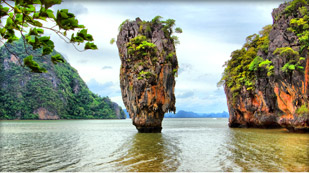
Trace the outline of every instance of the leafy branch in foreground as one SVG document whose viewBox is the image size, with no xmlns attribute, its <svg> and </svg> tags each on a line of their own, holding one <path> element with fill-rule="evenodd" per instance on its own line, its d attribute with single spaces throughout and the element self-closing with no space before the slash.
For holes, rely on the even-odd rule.
<svg viewBox="0 0 309 173">
<path fill-rule="evenodd" d="M 44 30 L 49 30 L 55 33 L 67 43 L 72 43 L 75 48 L 79 51 L 83 51 L 89 49 L 97 49 L 97 46 L 93 43 L 93 39 L 92 35 L 87 33 L 87 30 L 84 25 L 80 25 L 74 14 L 69 12 L 68 9 L 57 10 L 57 13 L 50 9 L 54 5 L 61 4 L 61 0 L 33 0 L 29 1 L 23 0 L 0 0 L 0 40 L 5 46 L 8 51 L 16 56 L 14 52 L 10 50 L 6 44 L 11 43 L 19 39 L 16 35 L 16 31 L 23 39 L 25 52 L 30 56 L 24 59 L 24 63 L 20 62 L 20 65 L 25 66 L 30 68 L 32 72 L 43 73 L 41 72 L 46 72 L 46 69 L 39 66 L 40 65 L 31 58 L 34 56 L 42 56 L 51 54 L 53 51 L 54 43 L 49 36 L 44 36 Z M 42 51 L 41 55 L 32 55 L 27 52 L 27 44 L 31 45 L 33 50 L 37 49 L 41 49 Z M 51 61 L 55 64 L 59 62 L 64 62 L 60 55 L 51 56 Z M 84 50 L 79 50 L 74 44 L 78 44 L 86 42 L 85 45 Z M 67 31 L 72 31 L 71 39 L 67 35 Z M 52 27 L 48 26 L 52 23 Z M 74 32 L 76 28 L 77 32 Z"/>
</svg>

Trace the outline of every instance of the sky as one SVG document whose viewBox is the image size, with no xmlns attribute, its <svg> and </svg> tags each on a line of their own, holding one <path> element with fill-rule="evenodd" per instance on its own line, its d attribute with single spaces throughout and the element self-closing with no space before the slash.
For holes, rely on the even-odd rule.
<svg viewBox="0 0 309 173">
<path fill-rule="evenodd" d="M 176 106 L 177 111 L 181 110 L 192 111 L 198 113 L 207 113 L 228 111 L 227 106 L 226 99 L 223 88 L 217 88 L 217 83 L 220 79 L 224 69 L 222 66 L 225 61 L 229 60 L 231 52 L 242 47 L 247 36 L 259 32 L 265 25 L 272 24 L 272 20 L 271 13 L 273 9 L 278 7 L 283 1 L 220 1 L 185 1 L 175 1 L 171 0 L 165 1 L 88 1 L 70 0 L 53 7 L 54 10 L 64 8 L 68 9 L 76 15 L 80 23 L 86 26 L 88 33 L 92 34 L 99 49 L 82 52 L 77 51 L 71 44 L 67 44 L 55 35 L 49 33 L 52 39 L 55 43 L 55 49 L 63 55 L 73 67 L 77 69 L 78 73 L 87 84 L 91 91 L 102 96 L 108 96 L 113 101 L 117 103 L 123 108 L 125 108 L 122 100 L 119 80 L 120 60 L 116 44 L 110 45 L 111 38 L 117 38 L 119 24 L 120 25 L 124 20 L 129 19 L 133 20 L 137 17 L 148 21 L 159 14 L 164 19 L 176 19 L 176 27 L 182 28 L 183 33 L 178 35 L 181 44 L 176 46 L 176 50 L 179 66 L 179 71 L 175 86 Z"/>
</svg>

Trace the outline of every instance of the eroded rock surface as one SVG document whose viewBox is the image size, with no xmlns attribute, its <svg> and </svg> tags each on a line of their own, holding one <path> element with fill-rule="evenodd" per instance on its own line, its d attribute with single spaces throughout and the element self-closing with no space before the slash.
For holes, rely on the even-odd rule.
<svg viewBox="0 0 309 173">
<path fill-rule="evenodd" d="M 165 30 L 164 33 L 164 26 L 161 22 L 155 23 L 142 21 L 138 18 L 134 21 L 126 21 L 122 26 L 117 38 L 117 44 L 121 61 L 120 78 L 120 83 L 123 101 L 132 120 L 139 132 L 161 132 L 162 126 L 161 124 L 165 113 L 169 111 L 175 112 L 175 97 L 174 93 L 175 81 L 175 77 L 178 67 L 177 57 L 176 56 L 174 42 L 169 31 Z"/>
<path fill-rule="evenodd" d="M 228 107 L 230 115 L 229 122 L 229 127 L 250 127 L 271 128 L 284 127 L 291 131 L 309 131 L 309 120 L 308 105 L 309 91 L 308 87 L 309 77 L 309 65 L 308 50 L 305 49 L 301 51 L 303 44 L 301 44 L 295 32 L 289 31 L 291 26 L 290 20 L 302 18 L 304 15 L 297 11 L 292 14 L 288 14 L 284 12 L 289 3 L 280 4 L 279 8 L 273 10 L 272 16 L 274 21 L 269 34 L 269 44 L 266 53 L 260 50 L 256 53 L 265 60 L 271 60 L 273 67 L 273 75 L 266 75 L 267 71 L 259 70 L 256 74 L 257 78 L 254 82 L 254 91 L 248 91 L 248 87 L 243 86 L 240 92 L 239 97 L 235 98 L 231 89 L 225 83 L 225 91 L 228 103 Z M 297 63 L 285 71 L 283 70 L 285 65 L 289 62 L 291 62 L 291 56 L 286 56 L 275 52 L 277 48 L 285 48 L 287 47 L 292 48 L 295 52 L 299 52 L 299 57 L 303 57 L 303 59 L 299 59 Z M 294 8 L 298 11 L 302 7 L 309 9 L 308 5 L 297 4 Z"/>
</svg>

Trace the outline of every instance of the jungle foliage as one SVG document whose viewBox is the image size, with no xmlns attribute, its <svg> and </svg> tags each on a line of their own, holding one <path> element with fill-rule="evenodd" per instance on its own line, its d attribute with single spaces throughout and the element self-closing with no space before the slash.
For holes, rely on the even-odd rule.
<svg viewBox="0 0 309 173">
<path fill-rule="evenodd" d="M 94 119 L 117 118 L 115 110 L 118 106 L 107 97 L 101 97 L 91 92 L 81 78 L 76 70 L 70 66 L 68 62 L 57 52 L 54 49 L 49 56 L 39 57 L 34 56 L 33 60 L 37 62 L 39 66 L 44 68 L 49 71 L 46 73 L 32 73 L 19 65 L 20 64 L 11 60 L 10 61 L 11 55 L 6 48 L 2 47 L 0 49 L 0 83 L 1 87 L 0 92 L 0 119 L 38 119 L 38 115 L 33 112 L 39 108 L 44 108 L 53 113 L 60 116 L 61 119 Z M 23 60 L 28 56 L 23 49 L 24 45 L 22 39 L 21 39 L 12 43 L 8 43 L 7 46 L 18 55 L 17 59 Z M 66 63 L 55 65 L 49 60 L 51 57 L 58 54 L 59 54 Z M 27 51 L 32 54 L 38 54 L 40 50 L 36 50 L 28 49 Z M 124 118 L 124 112 L 120 109 L 121 116 Z"/>
<path fill-rule="evenodd" d="M 257 71 L 262 70 L 264 62 L 263 58 L 257 56 L 257 51 L 261 51 L 266 54 L 268 52 L 269 40 L 268 36 L 272 26 L 267 24 L 259 34 L 255 34 L 251 35 L 246 38 L 246 42 L 242 48 L 243 49 L 235 50 L 231 55 L 231 59 L 224 64 L 225 68 L 224 72 L 221 79 L 218 83 L 218 86 L 222 86 L 224 84 L 229 88 L 230 88 L 234 98 L 238 96 L 243 86 L 245 86 L 247 90 L 254 90 L 256 75 Z M 268 59 L 264 61 L 269 61 Z"/>
</svg>

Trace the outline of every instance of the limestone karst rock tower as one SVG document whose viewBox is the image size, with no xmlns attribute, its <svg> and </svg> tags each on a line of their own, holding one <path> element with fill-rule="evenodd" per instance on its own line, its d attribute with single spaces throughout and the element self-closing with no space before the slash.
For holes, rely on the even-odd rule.
<svg viewBox="0 0 309 173">
<path fill-rule="evenodd" d="M 229 127 L 247 127 L 270 128 L 284 127 L 293 132 L 309 132 L 309 39 L 308 25 L 309 21 L 309 2 L 305 1 L 293 0 L 293 1 L 282 4 L 272 12 L 273 24 L 265 27 L 259 34 L 255 34 L 248 37 L 242 49 L 234 51 L 231 55 L 231 59 L 226 63 L 226 67 L 223 76 L 225 90 L 230 115 L 229 122 Z"/>
<path fill-rule="evenodd" d="M 165 21 L 160 21 L 160 16 L 158 16 L 149 22 L 143 21 L 137 17 L 135 21 L 126 20 L 120 27 L 120 31 L 117 38 L 117 45 L 121 61 L 120 78 L 120 83 L 123 101 L 132 120 L 138 131 L 144 133 L 156 133 L 161 132 L 162 128 L 161 124 L 165 113 L 169 111 L 175 112 L 175 97 L 174 92 L 175 82 L 175 78 L 178 68 L 178 64 L 176 55 L 175 44 L 178 41 L 176 36 L 172 36 L 173 31 L 172 28 L 174 26 L 175 20 L 169 19 Z M 178 32 L 182 30 L 179 27 Z"/>
</svg>

